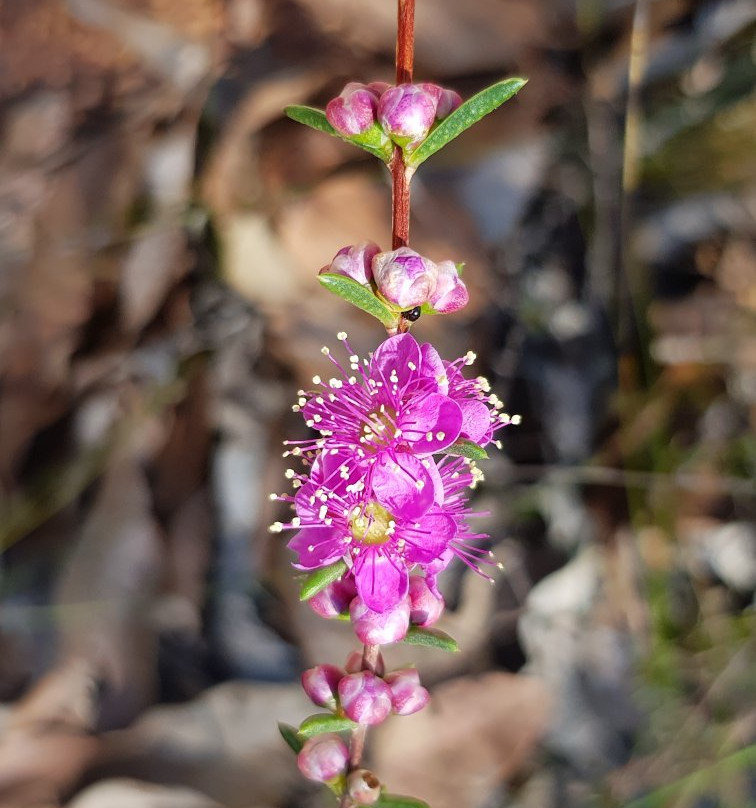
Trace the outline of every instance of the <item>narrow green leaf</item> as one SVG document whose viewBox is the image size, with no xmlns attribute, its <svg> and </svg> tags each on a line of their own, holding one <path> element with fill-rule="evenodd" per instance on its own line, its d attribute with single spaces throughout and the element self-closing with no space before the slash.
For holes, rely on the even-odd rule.
<svg viewBox="0 0 756 808">
<path fill-rule="evenodd" d="M 488 454 L 484 449 L 474 442 L 464 438 L 460 438 L 453 444 L 445 449 L 444 453 L 449 455 L 465 457 L 474 460 L 482 460 L 488 458 Z"/>
<path fill-rule="evenodd" d="M 409 166 L 417 167 L 429 157 L 478 121 L 515 95 L 525 84 L 528 80 L 520 78 L 510 78 L 497 83 L 483 90 L 469 99 L 438 124 L 418 147 L 408 155 L 406 161 Z"/>
<path fill-rule="evenodd" d="M 328 566 L 317 570 L 307 576 L 300 587 L 300 600 L 304 601 L 308 600 L 322 590 L 329 584 L 340 578 L 348 568 L 344 560 L 340 560 Z"/>
<path fill-rule="evenodd" d="M 398 315 L 377 298 L 373 291 L 350 277 L 333 273 L 325 273 L 318 276 L 318 280 L 326 288 L 343 299 L 375 317 L 386 327 L 396 326 Z"/>
<path fill-rule="evenodd" d="M 408 632 L 403 641 L 406 644 L 419 646 L 432 647 L 451 652 L 458 652 L 459 648 L 457 642 L 447 634 L 437 629 L 414 626 L 410 626 Z"/>
<path fill-rule="evenodd" d="M 303 105 L 290 105 L 283 110 L 289 118 L 312 128 L 343 140 L 356 146 L 379 158 L 383 162 L 387 162 L 391 157 L 391 145 L 378 146 L 367 143 L 361 143 L 343 136 L 329 123 L 323 110 Z"/>
<path fill-rule="evenodd" d="M 377 808 L 430 808 L 430 806 L 425 802 L 415 798 L 398 795 L 388 794 L 383 793 L 374 804 Z"/>
<path fill-rule="evenodd" d="M 349 731 L 354 729 L 358 725 L 349 718 L 338 716 L 331 714 L 315 714 L 303 720 L 298 731 L 300 735 L 307 739 L 323 733 Z"/>
<path fill-rule="evenodd" d="M 304 744 L 303 740 L 299 736 L 296 728 L 290 725 L 280 722 L 278 724 L 279 732 L 285 741 L 294 752 L 298 754 L 301 750 Z"/>
</svg>

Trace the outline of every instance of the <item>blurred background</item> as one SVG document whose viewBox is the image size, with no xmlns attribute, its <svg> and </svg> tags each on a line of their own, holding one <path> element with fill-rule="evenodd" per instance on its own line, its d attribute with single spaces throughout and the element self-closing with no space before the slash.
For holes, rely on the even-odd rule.
<svg viewBox="0 0 756 808">
<path fill-rule="evenodd" d="M 342 246 L 366 240 L 390 244 L 390 189 L 385 168 L 363 152 L 284 118 L 285 104 L 325 105 L 350 80 L 392 80 L 396 3 L 381 0 L 0 0 L 0 734 L 0 804 L 5 808 L 313 808 L 332 804 L 300 775 L 275 726 L 313 713 L 297 683 L 300 670 L 321 661 L 341 664 L 355 644 L 348 626 L 324 621 L 299 604 L 285 539 L 265 529 L 281 515 L 267 493 L 286 489 L 280 441 L 305 429 L 290 407 L 341 329 L 364 356 L 385 336 L 377 322 L 328 295 L 314 277 Z M 756 804 L 756 653 L 753 627 L 756 580 L 756 292 L 755 5 L 745 0 L 571 0 L 417 0 L 415 75 L 470 95 L 505 76 L 526 75 L 530 84 L 515 98 L 425 163 L 413 183 L 412 247 L 434 259 L 464 261 L 472 304 L 453 317 L 420 319 L 412 331 L 450 360 L 473 348 L 496 393 L 524 422 L 506 430 L 474 499 L 503 570 L 494 586 L 454 566 L 441 581 L 449 608 L 440 626 L 458 639 L 462 653 L 400 647 L 388 653 L 388 665 L 416 662 L 434 697 L 429 709 L 371 731 L 370 762 L 392 791 L 424 798 L 435 808 L 745 808 Z"/>
</svg>

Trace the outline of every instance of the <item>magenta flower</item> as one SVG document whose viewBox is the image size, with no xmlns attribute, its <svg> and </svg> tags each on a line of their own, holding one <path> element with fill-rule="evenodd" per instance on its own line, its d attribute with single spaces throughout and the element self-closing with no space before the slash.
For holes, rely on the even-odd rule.
<svg viewBox="0 0 756 808">
<path fill-rule="evenodd" d="M 347 276 L 366 286 L 370 286 L 373 277 L 372 268 L 372 260 L 380 251 L 378 245 L 372 242 L 364 242 L 353 246 L 347 246 L 340 249 L 334 257 L 331 263 L 320 270 L 319 274 L 329 273 Z"/>
<path fill-rule="evenodd" d="M 369 671 L 361 671 L 357 673 L 345 675 L 338 684 L 338 692 L 341 706 L 347 717 L 363 725 L 376 725 L 382 723 L 392 711 L 392 694 L 388 685 L 381 679 Z"/>
<path fill-rule="evenodd" d="M 430 305 L 439 313 L 449 313 L 460 309 L 467 305 L 469 298 L 466 286 L 459 276 L 458 270 L 453 261 L 447 260 L 436 264 L 437 272 L 436 285 L 429 298 Z"/>
<path fill-rule="evenodd" d="M 339 96 L 329 101 L 326 107 L 326 117 L 329 123 L 341 134 L 347 137 L 352 137 L 364 134 L 376 123 L 378 103 L 380 93 L 373 87 L 356 82 L 349 82 L 344 88 Z"/>
<path fill-rule="evenodd" d="M 327 733 L 307 739 L 297 757 L 297 763 L 301 773 L 307 778 L 319 782 L 328 782 L 345 773 L 349 758 L 348 748 L 340 736 L 334 733 Z"/>
<path fill-rule="evenodd" d="M 372 273 L 379 293 L 389 303 L 404 311 L 423 304 L 433 296 L 437 285 L 438 269 L 436 264 L 407 247 L 401 247 L 396 250 L 375 255 L 372 262 Z"/>
<path fill-rule="evenodd" d="M 436 112 L 441 89 L 433 85 L 400 84 L 384 91 L 380 98 L 377 112 L 379 122 L 391 139 L 403 148 L 415 148 L 427 135 L 436 118 Z"/>
</svg>

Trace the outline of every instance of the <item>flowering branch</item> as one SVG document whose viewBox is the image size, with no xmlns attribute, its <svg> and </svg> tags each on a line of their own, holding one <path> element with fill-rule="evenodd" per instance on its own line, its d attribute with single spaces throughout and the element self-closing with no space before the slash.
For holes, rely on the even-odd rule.
<svg viewBox="0 0 756 808">
<path fill-rule="evenodd" d="M 472 353 L 448 363 L 429 344 L 420 344 L 407 332 L 419 316 L 454 312 L 469 302 L 461 265 L 449 260 L 436 263 L 409 248 L 410 181 L 419 164 L 516 93 L 526 83 L 521 78 L 499 82 L 463 103 L 458 93 L 429 83 L 413 84 L 414 0 L 398 0 L 396 85 L 351 83 L 323 111 L 308 107 L 287 107 L 287 114 L 295 120 L 353 143 L 386 163 L 392 179 L 392 249 L 388 253 L 372 242 L 343 247 L 318 276 L 326 288 L 380 320 L 390 335 L 367 360 L 353 353 L 345 332 L 338 333 L 347 357 L 346 363 L 323 348 L 336 370 L 328 381 L 314 375 L 312 390 L 300 390 L 296 410 L 316 436 L 287 443 L 285 455 L 299 459 L 305 471 L 286 470 L 295 493 L 271 496 L 290 505 L 295 514 L 288 522 L 274 522 L 271 531 L 296 531 L 287 546 L 296 554 L 295 567 L 307 574 L 299 594 L 320 617 L 348 619 L 364 650 L 350 654 L 343 668 L 323 663 L 302 673 L 303 689 L 312 702 L 328 712 L 311 715 L 296 728 L 280 725 L 282 736 L 297 754 L 299 769 L 306 777 L 327 784 L 344 808 L 373 804 L 381 808 L 428 808 L 420 799 L 388 795 L 376 776 L 362 767 L 368 726 L 380 724 L 391 715 L 408 715 L 424 708 L 430 697 L 414 668 L 386 672 L 380 646 L 400 641 L 455 651 L 456 641 L 433 627 L 444 611 L 444 601 L 437 585 L 437 577 L 455 557 L 491 581 L 484 568 L 496 562 L 479 545 L 484 536 L 470 530 L 467 492 L 483 478 L 475 462 L 485 457 L 498 429 L 519 420 L 508 415 L 484 378 L 467 379 L 462 370 L 476 359 Z"/>
</svg>

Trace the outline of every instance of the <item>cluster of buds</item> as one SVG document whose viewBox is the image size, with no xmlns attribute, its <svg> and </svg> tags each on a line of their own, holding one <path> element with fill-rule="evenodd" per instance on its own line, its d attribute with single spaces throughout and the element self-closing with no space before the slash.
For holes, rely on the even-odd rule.
<svg viewBox="0 0 756 808">
<path fill-rule="evenodd" d="M 459 268 L 451 259 L 436 263 L 407 247 L 402 247 L 389 252 L 381 252 L 378 244 L 367 242 L 357 245 L 344 247 L 337 253 L 330 265 L 323 267 L 320 274 L 337 274 L 351 278 L 372 291 L 391 308 L 398 312 L 406 312 L 418 307 L 430 313 L 451 313 L 467 305 L 469 298 L 467 289 L 459 274 Z"/>
<path fill-rule="evenodd" d="M 411 151 L 425 139 L 435 124 L 447 116 L 461 104 L 461 97 L 455 92 L 430 83 L 390 85 L 379 81 L 367 84 L 349 82 L 339 96 L 330 101 L 326 108 L 327 120 L 339 134 L 357 143 L 379 146 L 390 140 L 406 151 Z"/>
</svg>

